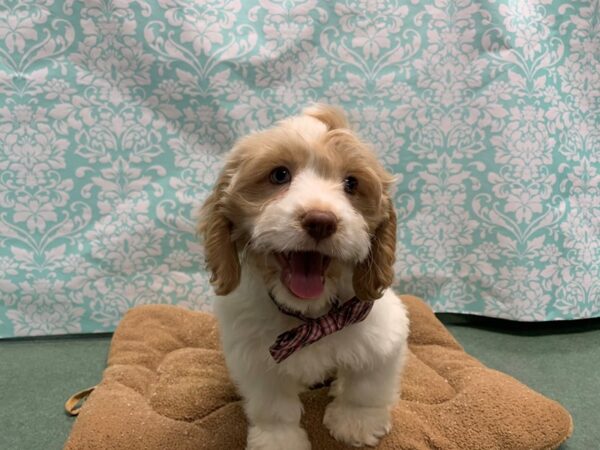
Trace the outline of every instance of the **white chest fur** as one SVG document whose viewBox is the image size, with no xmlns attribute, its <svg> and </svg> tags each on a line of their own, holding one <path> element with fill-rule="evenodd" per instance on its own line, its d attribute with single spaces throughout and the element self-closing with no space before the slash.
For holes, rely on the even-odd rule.
<svg viewBox="0 0 600 450">
<path fill-rule="evenodd" d="M 280 312 L 261 287 L 243 283 L 240 288 L 230 295 L 218 299 L 215 308 L 221 327 L 222 340 L 229 368 L 233 376 L 248 376 L 252 373 L 266 371 L 275 372 L 305 386 L 320 382 L 338 368 L 351 367 L 375 367 L 393 353 L 402 351 L 408 335 L 408 318 L 403 304 L 391 290 L 387 290 L 382 298 L 376 301 L 370 313 L 364 321 L 351 325 L 296 352 L 278 365 L 271 357 L 268 350 L 275 341 L 278 335 L 300 324 L 301 322 Z"/>
</svg>

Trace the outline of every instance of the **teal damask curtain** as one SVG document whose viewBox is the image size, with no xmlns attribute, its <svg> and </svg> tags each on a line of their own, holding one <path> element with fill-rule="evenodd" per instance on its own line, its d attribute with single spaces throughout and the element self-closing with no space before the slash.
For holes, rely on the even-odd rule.
<svg viewBox="0 0 600 450">
<path fill-rule="evenodd" d="M 175 303 L 195 309 L 210 309 L 211 292 L 194 232 L 195 210 L 208 193 L 225 153 L 238 136 L 296 112 L 314 100 L 344 106 L 354 126 L 398 177 L 395 196 L 399 216 L 397 278 L 398 290 L 422 295 L 435 309 L 523 320 L 573 319 L 600 315 L 600 10 L 599 1 L 521 0 L 454 1 L 338 0 L 329 2 L 278 0 L 151 1 L 115 0 L 3 0 L 0 4 L 0 336 L 111 331 L 128 308 L 143 303 Z"/>
</svg>

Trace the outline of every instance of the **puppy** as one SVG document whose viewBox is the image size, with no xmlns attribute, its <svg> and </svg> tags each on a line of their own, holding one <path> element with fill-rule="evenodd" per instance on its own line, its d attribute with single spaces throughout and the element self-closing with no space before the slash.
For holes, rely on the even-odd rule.
<svg viewBox="0 0 600 450">
<path fill-rule="evenodd" d="M 212 192 L 202 207 L 199 231 L 204 242 L 206 261 L 217 298 L 215 305 L 227 367 L 242 396 L 249 424 L 247 449 L 302 450 L 311 449 L 307 433 L 299 426 L 303 408 L 298 393 L 334 375 L 336 379 L 330 391 L 336 398 L 328 405 L 323 422 L 335 439 L 353 446 L 373 446 L 391 429 L 390 409 L 398 399 L 400 376 L 406 353 L 408 321 L 404 305 L 389 288 L 392 282 L 396 234 L 396 218 L 389 191 L 393 178 L 382 166 L 368 147 L 350 131 L 343 113 L 331 106 L 317 105 L 266 130 L 248 135 L 235 144 Z"/>
</svg>

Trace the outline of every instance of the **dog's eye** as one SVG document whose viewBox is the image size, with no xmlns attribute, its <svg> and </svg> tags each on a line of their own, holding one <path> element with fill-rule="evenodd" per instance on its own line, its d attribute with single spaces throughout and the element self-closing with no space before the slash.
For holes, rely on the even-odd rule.
<svg viewBox="0 0 600 450">
<path fill-rule="evenodd" d="M 270 179 L 271 183 L 278 185 L 286 184 L 291 181 L 291 175 L 290 170 L 285 167 L 281 166 L 274 169 L 270 174 Z"/>
<path fill-rule="evenodd" d="M 358 181 L 355 177 L 351 176 L 349 176 L 344 179 L 344 191 L 349 194 L 355 194 L 358 187 Z"/>
</svg>

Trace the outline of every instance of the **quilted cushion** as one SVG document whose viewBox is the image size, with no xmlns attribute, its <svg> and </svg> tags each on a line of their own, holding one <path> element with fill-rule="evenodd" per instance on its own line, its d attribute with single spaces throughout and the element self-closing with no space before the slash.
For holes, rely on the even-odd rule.
<svg viewBox="0 0 600 450">
<path fill-rule="evenodd" d="M 115 333 L 103 379 L 84 405 L 66 445 L 67 450 L 108 449 L 244 449 L 247 425 L 238 395 L 229 378 L 219 346 L 217 325 L 213 316 L 172 306 L 153 305 L 134 308 L 127 313 Z M 393 411 L 394 429 L 379 444 L 380 449 L 474 449 L 541 450 L 557 448 L 572 432 L 572 418 L 561 405 L 535 392 L 507 375 L 487 368 L 475 359 L 466 354 L 424 303 L 416 297 L 402 296 L 411 317 L 410 353 L 402 384 L 402 397 Z M 330 400 L 327 386 L 307 391 L 302 395 L 305 411 L 303 421 L 315 449 L 335 450 L 347 448 L 330 437 L 322 422 L 325 407 Z"/>
</svg>

